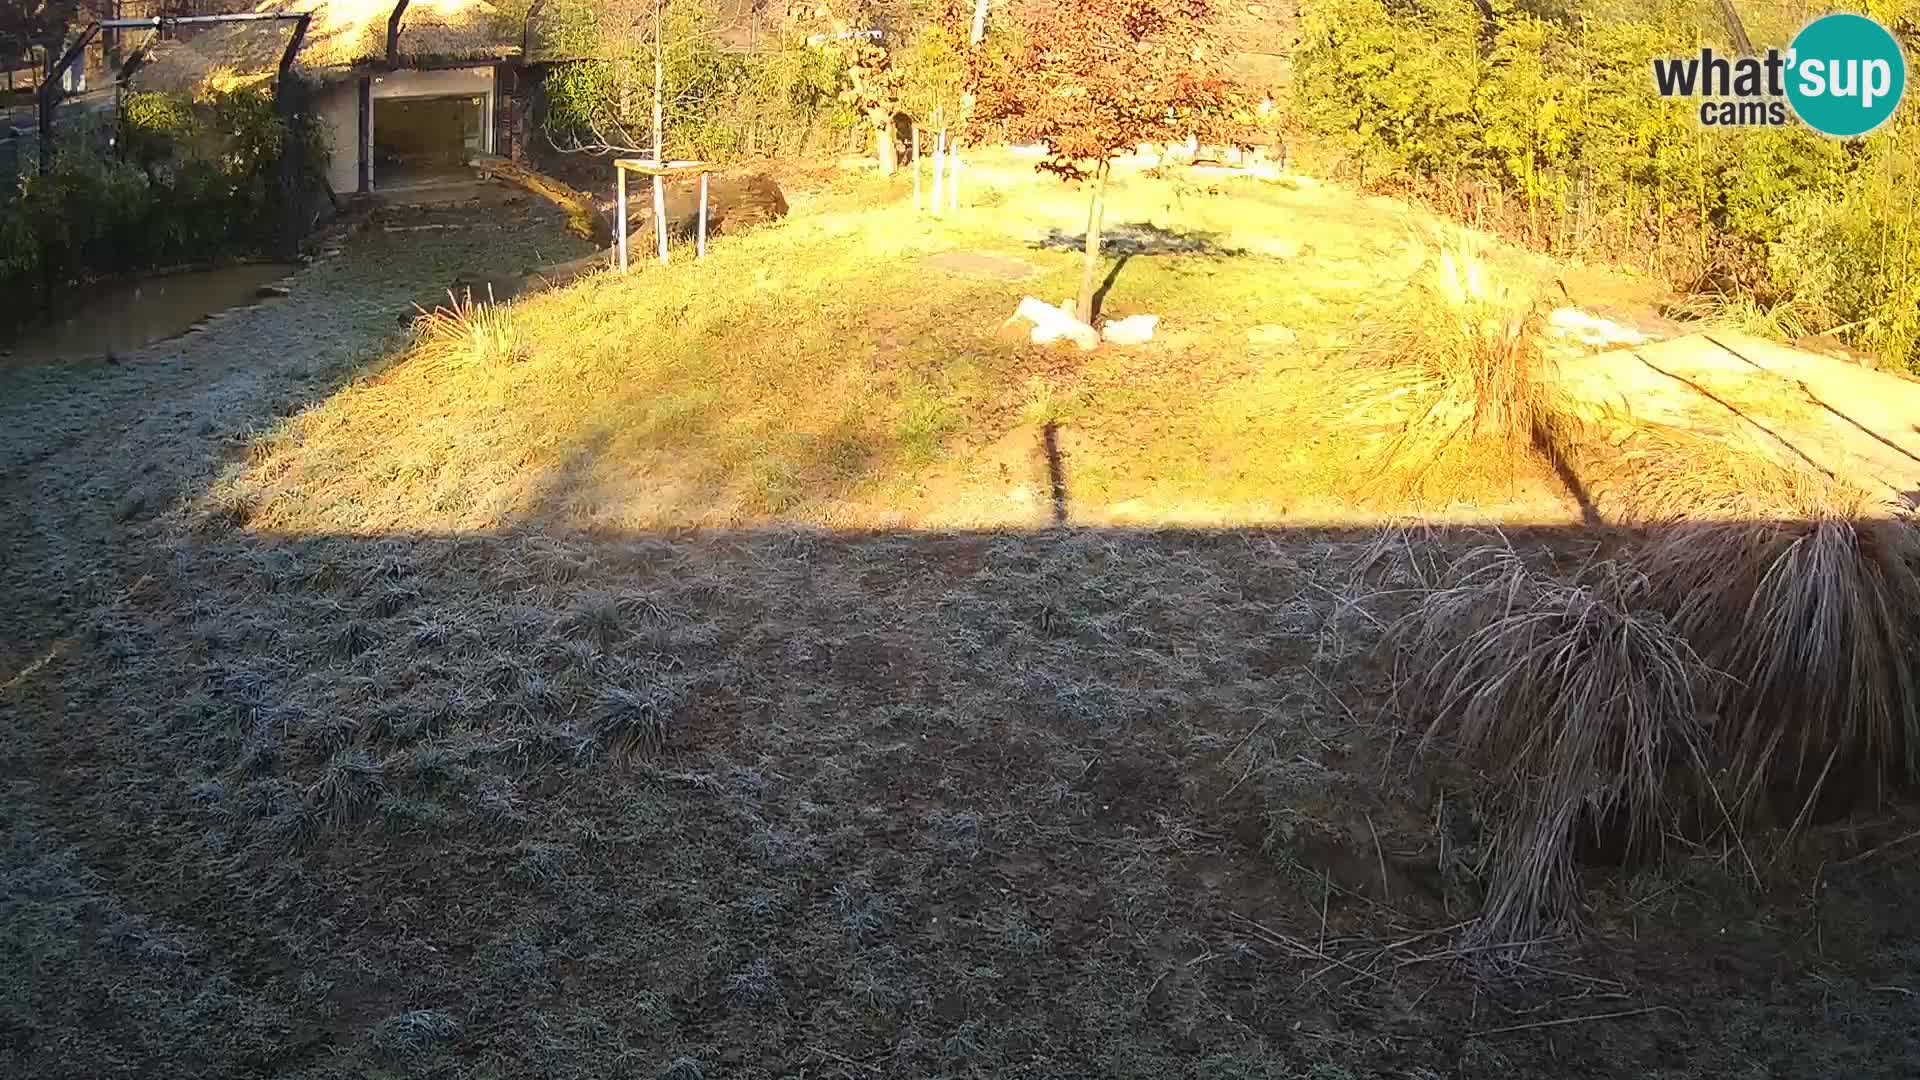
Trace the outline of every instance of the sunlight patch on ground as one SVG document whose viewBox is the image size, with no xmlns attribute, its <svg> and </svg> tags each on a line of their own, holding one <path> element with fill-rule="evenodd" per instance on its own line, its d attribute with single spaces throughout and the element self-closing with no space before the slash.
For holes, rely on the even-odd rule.
<svg viewBox="0 0 1920 1080">
<path fill-rule="evenodd" d="M 1372 520 L 1407 512 L 1455 513 L 1458 508 L 1370 503 L 1368 479 L 1378 463 L 1355 453 L 1348 353 L 1364 343 L 1369 314 L 1403 303 L 1406 277 L 1461 231 L 1394 203 L 1246 179 L 1183 180 L 1124 174 L 1112 185 L 1106 314 L 1161 314 L 1162 334 L 1143 347 L 1060 354 L 995 334 L 1022 295 L 1067 296 L 1077 287 L 1084 192 L 1031 174 L 1022 162 L 982 159 L 968 171 L 974 208 L 944 219 L 915 214 L 900 183 L 858 180 L 801 202 L 790 220 L 719 244 L 711 258 L 605 276 L 517 302 L 505 314 L 507 340 L 486 348 L 423 345 L 269 433 L 215 493 L 254 527 L 296 531 L 489 530 L 541 523 L 600 529 L 791 522 L 842 527 L 1041 525 L 1062 520 L 1054 488 L 1065 487 L 1066 521 L 1183 524 Z M 1496 505 L 1531 520 L 1559 520 L 1568 512 L 1551 479 Z M 1502 273 L 1535 281 L 1545 270 L 1537 257 L 1492 245 L 1489 257 Z M 926 260 L 1034 268 L 1031 280 L 941 271 Z M 1052 463 L 1037 449 L 1049 422 L 1058 435 Z M 1397 422 L 1391 411 L 1358 422 L 1378 429 Z"/>
</svg>

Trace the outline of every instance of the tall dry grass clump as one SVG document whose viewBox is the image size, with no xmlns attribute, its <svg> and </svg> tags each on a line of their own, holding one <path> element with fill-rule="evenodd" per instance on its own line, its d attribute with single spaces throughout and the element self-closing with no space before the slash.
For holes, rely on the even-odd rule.
<svg viewBox="0 0 1920 1080">
<path fill-rule="evenodd" d="M 1571 438 L 1560 443 L 1560 448 L 1611 520 L 1648 529 L 1664 529 L 1691 522 L 1735 520 L 1784 520 L 1821 514 L 1854 518 L 1871 515 L 1873 500 L 1867 493 L 1798 463 L 1784 464 L 1755 432 L 1712 433 L 1663 424 L 1632 424 L 1630 437 L 1617 445 Z M 1609 427 L 1632 422 L 1624 418 L 1615 418 Z"/>
<path fill-rule="evenodd" d="M 1423 747 L 1445 744 L 1483 769 L 1498 808 L 1503 838 L 1479 933 L 1490 941 L 1524 941 L 1572 909 L 1579 849 L 1588 839 L 1630 855 L 1656 849 L 1664 828 L 1727 836 L 1757 877 L 1747 838 L 1755 829 L 1786 828 L 1788 837 L 1819 814 L 1838 814 L 1912 784 L 1920 774 L 1920 536 L 1909 520 L 1885 514 L 1868 493 L 1818 472 L 1725 444 L 1695 446 L 1696 436 L 1655 430 L 1622 457 L 1638 476 L 1613 463 L 1619 503 L 1640 536 L 1612 557 L 1566 578 L 1529 568 L 1511 549 L 1481 550 L 1450 567 L 1392 632 L 1408 676 L 1402 687 L 1428 722 Z"/>
<path fill-rule="evenodd" d="M 530 349 L 522 339 L 511 310 L 504 305 L 490 301 L 476 301 L 469 289 L 463 296 L 448 292 L 449 305 L 428 311 L 422 309 L 413 324 L 415 361 L 435 368 L 485 367 L 513 363 L 529 358 Z"/>
<path fill-rule="evenodd" d="M 1785 470 L 1796 475 L 1776 480 L 1774 492 L 1788 495 L 1764 514 L 1707 521 L 1674 521 L 1658 529 L 1640 557 L 1649 581 L 1689 640 L 1717 667 L 1736 677 L 1715 702 L 1720 719 L 1715 735 L 1718 756 L 1732 780 L 1731 799 L 1745 821 L 1798 828 L 1823 803 L 1837 811 L 1863 795 L 1877 800 L 1920 773 L 1920 562 L 1920 533 L 1906 520 L 1870 514 L 1865 494 L 1803 470 Z"/>
<path fill-rule="evenodd" d="M 1433 495 L 1472 495 L 1485 486 L 1507 484 L 1520 463 L 1533 455 L 1557 420 L 1548 362 L 1541 345 L 1542 307 L 1528 292 L 1494 274 L 1482 259 L 1465 250 L 1445 250 L 1429 267 L 1411 295 L 1386 316 L 1371 318 L 1362 362 L 1383 372 L 1394 397 L 1410 391 L 1420 407 L 1388 447 L 1385 473 L 1413 491 Z"/>
<path fill-rule="evenodd" d="M 1638 432 L 1613 467 L 1612 498 L 1625 521 L 1646 529 L 1650 539 L 1638 557 L 1655 593 L 1702 656 L 1734 677 L 1716 701 L 1718 759 L 1733 780 L 1732 803 L 1747 823 L 1799 826 L 1822 801 L 1842 810 L 1834 782 L 1842 779 L 1849 794 L 1877 796 L 1920 771 L 1920 685 L 1914 669 L 1920 653 L 1920 535 L 1909 521 L 1890 515 L 1871 492 L 1781 455 L 1756 439 L 1734 442 L 1677 429 L 1651 428 Z"/>
<path fill-rule="evenodd" d="M 1566 914 L 1576 890 L 1577 852 L 1586 838 L 1623 828 L 1629 852 L 1655 848 L 1687 789 L 1674 783 L 1676 767 L 1707 783 L 1701 750 L 1703 708 L 1720 679 L 1652 601 L 1645 576 L 1615 561 L 1594 564 L 1570 581 L 1530 568 L 1511 547 L 1477 549 L 1452 566 L 1449 583 L 1427 592 L 1416 609 L 1391 629 L 1412 674 L 1408 687 L 1431 717 L 1421 746 L 1441 744 L 1485 764 L 1504 825 L 1479 933 L 1490 942 L 1524 942 L 1536 938 L 1545 924 Z"/>
</svg>

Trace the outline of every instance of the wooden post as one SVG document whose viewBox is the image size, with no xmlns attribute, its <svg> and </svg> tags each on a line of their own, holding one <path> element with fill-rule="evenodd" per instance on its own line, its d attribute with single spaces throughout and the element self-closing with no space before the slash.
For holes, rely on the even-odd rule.
<svg viewBox="0 0 1920 1080">
<path fill-rule="evenodd" d="M 699 177 L 699 197 L 697 247 L 697 257 L 704 258 L 706 253 L 708 216 L 709 176 L 704 170 Z"/>
<path fill-rule="evenodd" d="M 665 217 L 664 177 L 657 172 L 654 177 L 653 190 L 653 199 L 659 258 L 662 264 L 668 263 L 668 229 Z"/>
<path fill-rule="evenodd" d="M 933 163 L 933 179 L 932 198 L 934 216 L 940 216 L 944 205 L 943 166 L 946 143 L 946 133 L 944 127 L 938 131 L 936 138 Z"/>
<path fill-rule="evenodd" d="M 617 181 L 617 219 L 615 229 L 617 238 L 618 268 L 624 274 L 628 269 L 628 193 L 627 170 L 623 167 L 616 165 Z"/>
<path fill-rule="evenodd" d="M 915 123 L 911 128 L 914 205 L 917 213 L 921 212 L 923 207 L 921 176 L 922 170 L 920 136 L 918 127 Z"/>
<path fill-rule="evenodd" d="M 372 192 L 373 176 L 371 148 L 373 144 L 372 86 L 371 77 L 363 76 L 358 80 L 357 93 L 358 133 L 357 162 L 357 181 L 359 193 L 366 194 Z"/>
</svg>

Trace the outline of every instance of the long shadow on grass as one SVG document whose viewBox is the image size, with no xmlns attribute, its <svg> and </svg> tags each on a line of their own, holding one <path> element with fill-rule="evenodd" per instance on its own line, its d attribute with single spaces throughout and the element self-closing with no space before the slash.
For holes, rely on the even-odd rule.
<svg viewBox="0 0 1920 1080">
<path fill-rule="evenodd" d="M 1117 256 L 1093 298 L 1093 311 L 1099 313 L 1121 274 L 1131 260 L 1137 257 L 1178 255 L 1223 258 L 1243 257 L 1247 254 L 1246 250 L 1223 245 L 1221 233 L 1197 230 L 1171 229 L 1148 222 L 1133 222 L 1109 226 L 1102 231 L 1102 253 Z M 1031 245 L 1035 249 L 1084 251 L 1086 238 L 1084 233 L 1076 235 L 1055 228 L 1045 237 Z"/>
<path fill-rule="evenodd" d="M 1137 256 L 1189 255 L 1227 258 L 1247 255 L 1246 249 L 1225 246 L 1221 233 L 1201 230 L 1173 229 L 1147 222 L 1131 222 L 1106 226 L 1101 232 L 1102 248 L 1104 253 Z M 1086 238 L 1084 233 L 1072 234 L 1060 229 L 1054 229 L 1032 245 L 1035 249 L 1084 250 Z"/>
<path fill-rule="evenodd" d="M 1594 528 L 1514 528 L 1405 534 L 1372 528 L 828 533 L 790 530 L 304 535 L 217 530 L 164 550 L 120 552 L 147 580 L 101 601 L 64 653 L 8 689 L 11 801 L 80 853 L 86 918 L 45 906 L 63 892 L 29 876 L 17 913 L 63 951 L 0 1016 L 40 1036 L 15 1048 L 23 1074 L 90 1073 L 100 1061 L 153 1063 L 154 1046 L 195 1040 L 197 1075 L 243 1075 L 264 1053 L 286 1072 L 329 1061 L 362 1075 L 398 1045 L 457 1074 L 476 1062 L 515 1074 L 606 1059 L 727 1055 L 737 1070 L 797 1074 L 820 1046 L 894 1076 L 940 1075 L 975 1060 L 1021 1076 L 1085 1076 L 1086 1062 L 1123 1061 L 1134 1075 L 1187 1075 L 1230 1056 L 1262 1076 L 1321 1060 L 1367 1075 L 1446 1069 L 1486 1048 L 1472 1033 L 1660 1005 L 1627 1023 L 1503 1031 L 1497 1044 L 1512 1076 L 1728 1070 L 1721 1039 L 1756 998 L 1849 1076 L 1899 1076 L 1904 998 L 1862 995 L 1852 1026 L 1826 1035 L 1830 974 L 1870 987 L 1909 980 L 1878 942 L 1901 940 L 1911 868 L 1890 861 L 1831 872 L 1816 910 L 1795 899 L 1756 921 L 1753 900 L 1695 881 L 1596 891 L 1597 922 L 1639 928 L 1605 936 L 1605 971 L 1559 956 L 1585 983 L 1526 972 L 1492 986 L 1416 949 L 1364 968 L 1353 943 L 1427 938 L 1472 913 L 1470 870 L 1489 841 L 1468 785 L 1407 786 L 1391 755 L 1398 724 L 1372 644 L 1412 571 L 1482 543 L 1510 543 L 1547 563 L 1575 563 L 1632 535 Z M 202 1008 L 246 1000 L 252 1041 L 206 1030 Z M 317 1032 L 297 1020 L 336 999 L 354 1006 Z M 118 987 L 124 1000 L 109 1016 L 79 1006 Z M 1596 979 L 1628 996 L 1585 1005 Z M 1356 609 L 1347 582 L 1385 604 Z"/>
<path fill-rule="evenodd" d="M 1043 430 L 1043 450 L 1047 465 L 1052 519 L 1056 525 L 1068 524 L 1070 504 L 1063 460 L 1058 441 L 1058 426 L 1054 423 L 1047 423 Z"/>
</svg>

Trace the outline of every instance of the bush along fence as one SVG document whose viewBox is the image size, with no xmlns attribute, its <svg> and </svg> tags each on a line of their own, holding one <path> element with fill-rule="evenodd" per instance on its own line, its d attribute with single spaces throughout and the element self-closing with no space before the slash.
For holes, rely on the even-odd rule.
<svg viewBox="0 0 1920 1080">
<path fill-rule="evenodd" d="M 247 89 L 192 98 L 136 93 L 125 98 L 111 143 L 67 127 L 49 168 L 24 172 L 12 197 L 0 200 L 0 294 L 9 297 L 0 332 L 51 308 L 74 289 L 105 277 L 182 264 L 287 251 L 303 235 L 327 200 L 323 177 L 325 149 L 310 110 L 297 107 L 290 122 L 277 114 L 271 89 Z"/>
<path fill-rule="evenodd" d="M 1652 82 L 1655 58 L 1697 56 L 1704 44 L 1724 49 L 1723 30 L 1697 6 L 1658 2 L 1628 18 L 1545 17 L 1500 0 L 1309 0 L 1293 90 L 1294 113 L 1328 168 L 1368 186 L 1411 193 L 1472 224 L 1492 228 L 1555 253 L 1630 262 L 1667 274 L 1681 288 L 1771 309 L 1770 319 L 1793 333 L 1837 332 L 1886 363 L 1920 371 L 1920 208 L 1901 194 L 1920 182 L 1920 120 L 1910 102 L 1882 129 L 1852 142 L 1828 138 L 1800 124 L 1717 129 L 1701 124 L 1696 101 L 1661 97 Z M 1895 10 L 1876 14 L 1913 48 L 1920 43 L 1920 2 L 1887 0 Z"/>
</svg>

